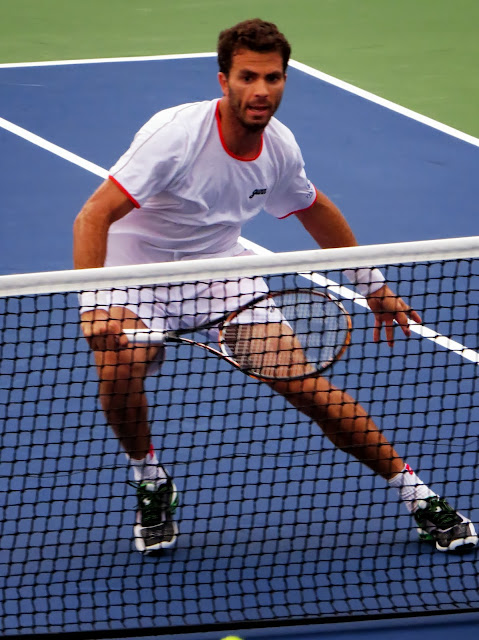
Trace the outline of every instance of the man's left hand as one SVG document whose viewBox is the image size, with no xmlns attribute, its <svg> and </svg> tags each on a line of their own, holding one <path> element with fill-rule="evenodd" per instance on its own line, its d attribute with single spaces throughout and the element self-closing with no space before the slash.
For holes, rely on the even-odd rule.
<svg viewBox="0 0 479 640">
<path fill-rule="evenodd" d="M 385 285 L 377 291 L 367 297 L 368 304 L 375 315 L 375 325 L 373 335 L 374 342 L 379 342 L 382 327 L 384 324 L 388 345 L 392 347 L 394 343 L 394 321 L 400 326 L 404 334 L 408 337 L 412 334 L 409 327 L 409 319 L 420 324 L 422 320 L 418 313 L 410 307 L 386 285 Z"/>
</svg>

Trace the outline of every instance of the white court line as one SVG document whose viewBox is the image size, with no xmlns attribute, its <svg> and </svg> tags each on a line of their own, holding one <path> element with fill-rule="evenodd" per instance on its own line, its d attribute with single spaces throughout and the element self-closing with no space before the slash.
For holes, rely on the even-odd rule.
<svg viewBox="0 0 479 640">
<path fill-rule="evenodd" d="M 479 146 L 479 138 L 473 136 L 388 100 L 360 88 L 352 84 L 325 73 L 305 64 L 292 59 L 289 62 L 289 66 L 339 88 L 411 119 L 475 146 Z M 122 62 L 161 61 L 216 57 L 216 52 L 205 52 L 203 53 L 177 54 L 170 54 L 150 56 L 140 56 L 67 60 L 6 63 L 0 63 L 0 70 L 4 69 L 28 67 L 57 66 L 95 64 L 102 64 Z"/>
<path fill-rule="evenodd" d="M 0 117 L 0 127 L 54 154 L 86 170 L 103 178 L 108 178 L 108 171 L 97 165 L 73 153 L 68 151 L 61 147 L 5 119 Z"/>
<path fill-rule="evenodd" d="M 461 132 L 390 102 L 302 64 L 290 60 L 290 65 L 304 72 L 378 104 L 450 135 L 479 146 L 479 140 Z M 108 171 L 101 167 L 84 159 L 5 119 L 0 118 L 0 127 L 100 177 L 104 178 L 108 177 Z M 50 66 L 128 61 L 165 60 L 205 57 L 215 57 L 215 53 L 203 54 L 181 54 L 169 56 L 147 56 L 132 58 L 117 58 L 71 61 L 59 61 L 32 63 L 15 63 L 1 64 L 0 68 Z M 444 336 L 422 325 L 410 322 L 411 331 L 445 348 L 474 363 L 479 365 L 479 354 L 463 345 Z M 326 287 L 341 297 L 352 300 L 360 306 L 368 308 L 365 298 L 351 290 L 319 274 L 307 274 L 306 276 L 314 282 Z M 250 248 L 262 256 L 273 252 L 241 236 L 240 240 L 245 248 Z"/>
<path fill-rule="evenodd" d="M 327 83 L 379 105 L 382 107 L 419 122 L 422 124 L 446 134 L 479 147 L 479 139 L 447 125 L 402 106 L 374 94 L 334 77 L 313 68 L 302 63 L 292 60 L 290 66 Z"/>
<path fill-rule="evenodd" d="M 72 65 L 99 64 L 124 62 L 158 61 L 197 58 L 216 57 L 216 52 L 207 52 L 203 53 L 179 54 L 172 54 L 149 56 L 141 56 L 106 58 L 68 60 L 46 61 L 7 63 L 0 63 L 0 69 L 5 68 L 39 67 L 44 66 L 63 66 Z"/>
</svg>

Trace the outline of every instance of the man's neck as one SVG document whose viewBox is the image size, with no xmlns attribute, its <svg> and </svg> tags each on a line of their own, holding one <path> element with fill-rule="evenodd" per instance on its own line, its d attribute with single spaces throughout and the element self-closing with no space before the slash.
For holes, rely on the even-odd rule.
<svg viewBox="0 0 479 640">
<path fill-rule="evenodd" d="M 224 143 L 229 151 L 234 155 L 247 160 L 256 158 L 260 153 L 262 146 L 262 138 L 263 130 L 257 131 L 251 131 L 244 127 L 234 115 L 231 110 L 228 103 L 227 98 L 223 97 L 219 103 L 219 125 L 221 128 L 221 132 Z"/>
</svg>

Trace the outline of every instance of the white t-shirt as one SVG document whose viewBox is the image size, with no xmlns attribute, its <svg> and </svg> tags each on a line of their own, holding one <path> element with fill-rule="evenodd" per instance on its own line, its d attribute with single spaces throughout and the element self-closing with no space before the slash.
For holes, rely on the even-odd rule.
<svg viewBox="0 0 479 640">
<path fill-rule="evenodd" d="M 316 199 L 316 190 L 306 177 L 302 155 L 291 131 L 276 119 L 272 117 L 263 134 L 261 152 L 252 160 L 241 159 L 228 150 L 222 137 L 218 114 L 219 99 L 183 105 L 164 110 L 154 115 L 137 133 L 129 149 L 110 170 L 110 177 L 128 196 L 137 208 L 110 226 L 106 265 L 133 264 L 197 258 L 224 254 L 233 255 L 244 249 L 237 244 L 242 225 L 263 209 L 275 217 L 281 218 L 310 207 Z"/>
</svg>

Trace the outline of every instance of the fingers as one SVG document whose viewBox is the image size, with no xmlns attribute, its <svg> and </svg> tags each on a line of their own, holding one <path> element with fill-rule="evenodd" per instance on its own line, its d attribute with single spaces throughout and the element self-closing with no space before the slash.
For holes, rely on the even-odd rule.
<svg viewBox="0 0 479 640">
<path fill-rule="evenodd" d="M 422 319 L 420 315 L 413 309 L 409 308 L 406 312 L 409 318 L 418 324 L 422 324 Z"/>
<path fill-rule="evenodd" d="M 397 323 L 400 327 L 406 337 L 410 337 L 411 333 L 409 326 L 410 310 L 401 311 L 396 314 L 395 318 Z"/>
<path fill-rule="evenodd" d="M 392 347 L 394 343 L 394 338 L 395 324 L 397 323 L 406 337 L 410 337 L 411 333 L 410 325 L 413 323 L 421 324 L 422 320 L 419 314 L 409 306 L 385 284 L 380 290 L 368 297 L 368 303 L 375 316 L 375 324 L 373 332 L 373 340 L 378 343 L 381 338 L 381 332 L 384 324 L 385 333 L 388 344 Z"/>
<path fill-rule="evenodd" d="M 399 310 L 395 312 L 381 311 L 375 311 L 375 325 L 373 333 L 373 338 L 374 342 L 379 342 L 381 338 L 381 329 L 384 324 L 386 339 L 391 348 L 394 344 L 394 339 L 395 323 L 399 326 L 406 337 L 411 337 L 411 331 L 410 327 L 411 321 L 418 324 L 422 323 L 421 317 L 416 311 L 411 308 L 404 308 L 404 310 Z"/>
<path fill-rule="evenodd" d="M 407 308 L 403 310 L 396 313 L 395 319 L 397 323 L 401 328 L 403 332 L 406 337 L 411 337 L 411 332 L 410 325 L 412 321 L 412 323 L 421 324 L 422 322 L 421 316 L 414 310 L 411 308 Z"/>
<path fill-rule="evenodd" d="M 387 342 L 390 347 L 394 347 L 394 323 L 392 318 L 384 323 L 385 325 L 385 330 Z M 404 326 L 403 328 L 402 326 L 403 330 L 404 332 Z"/>
<path fill-rule="evenodd" d="M 375 342 L 379 342 L 380 338 L 382 322 L 379 316 L 380 315 L 375 315 L 375 324 L 373 332 L 373 341 Z"/>
<path fill-rule="evenodd" d="M 121 322 L 107 318 L 105 319 L 87 320 L 82 322 L 82 330 L 92 349 L 98 351 L 112 351 L 126 349 L 129 344 L 127 336 L 123 332 Z"/>
<path fill-rule="evenodd" d="M 394 318 L 391 314 L 381 313 L 376 313 L 375 318 L 375 326 L 373 332 L 373 338 L 374 342 L 379 342 L 381 339 L 381 329 L 384 324 L 386 339 L 391 348 L 394 344 Z"/>
</svg>

